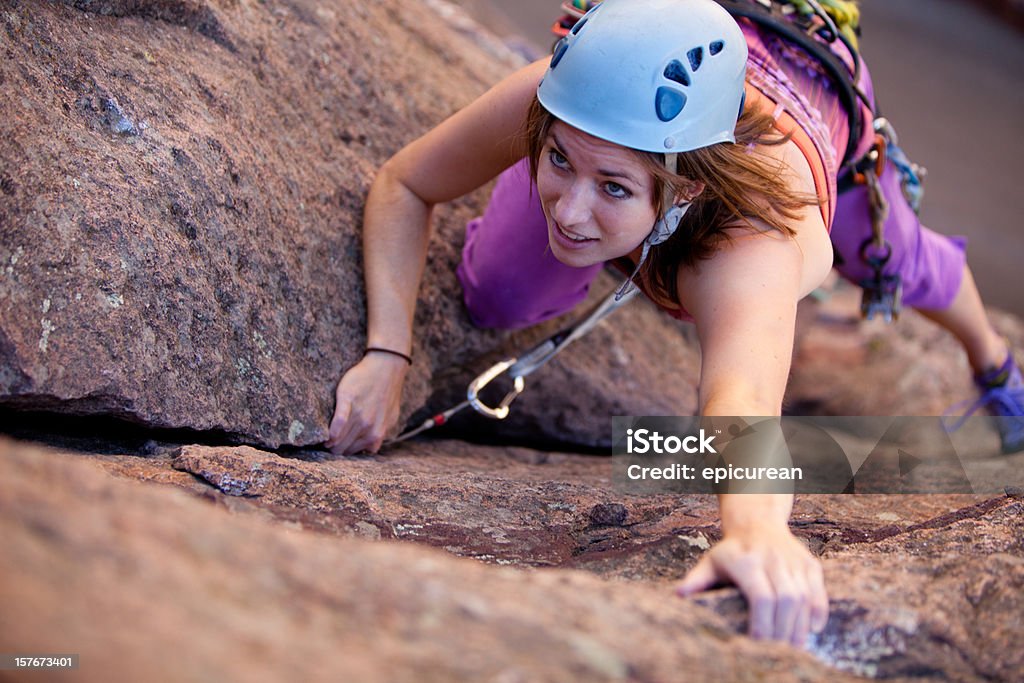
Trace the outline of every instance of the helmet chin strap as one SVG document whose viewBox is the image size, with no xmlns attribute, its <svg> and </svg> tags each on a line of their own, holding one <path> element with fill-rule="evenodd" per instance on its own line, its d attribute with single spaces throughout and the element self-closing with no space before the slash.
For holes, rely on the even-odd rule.
<svg viewBox="0 0 1024 683">
<path fill-rule="evenodd" d="M 661 215 L 649 234 L 642 244 L 642 252 L 634 271 L 615 293 L 615 301 L 619 300 L 636 287 L 634 279 L 639 272 L 649 253 L 650 248 L 666 241 L 673 235 L 690 205 L 689 201 L 679 204 L 674 204 L 674 198 L 668 191 L 664 197 Z M 673 175 L 677 174 L 678 164 L 678 155 L 674 153 L 665 154 L 665 168 Z"/>
</svg>

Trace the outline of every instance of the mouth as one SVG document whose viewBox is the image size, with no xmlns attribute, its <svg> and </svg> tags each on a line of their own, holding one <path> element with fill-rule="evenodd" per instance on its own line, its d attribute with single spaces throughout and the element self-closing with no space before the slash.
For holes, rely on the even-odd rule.
<svg viewBox="0 0 1024 683">
<path fill-rule="evenodd" d="M 596 241 L 596 238 L 587 237 L 564 229 L 561 225 L 554 221 L 552 221 L 555 228 L 561 236 L 575 243 L 582 243 L 592 241 Z"/>
</svg>

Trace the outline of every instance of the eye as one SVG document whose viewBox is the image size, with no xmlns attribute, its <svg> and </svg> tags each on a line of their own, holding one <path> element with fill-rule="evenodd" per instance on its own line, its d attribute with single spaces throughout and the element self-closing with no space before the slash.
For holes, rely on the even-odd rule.
<svg viewBox="0 0 1024 683">
<path fill-rule="evenodd" d="M 568 171 L 569 165 L 568 159 L 555 148 L 551 148 L 549 151 L 548 156 L 551 163 L 557 168 Z"/>
<path fill-rule="evenodd" d="M 632 193 L 627 189 L 621 185 L 615 182 L 607 182 L 604 187 L 606 193 L 611 196 L 618 199 L 623 199 L 631 197 Z"/>
</svg>

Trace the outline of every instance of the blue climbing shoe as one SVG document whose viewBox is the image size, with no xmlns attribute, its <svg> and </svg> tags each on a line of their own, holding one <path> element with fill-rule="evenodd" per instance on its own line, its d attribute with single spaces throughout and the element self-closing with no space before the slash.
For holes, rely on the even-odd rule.
<svg viewBox="0 0 1024 683">
<path fill-rule="evenodd" d="M 952 407 L 954 411 L 970 403 L 963 415 L 950 431 L 955 430 L 979 409 L 984 408 L 995 418 L 1001 441 L 1002 453 L 1007 454 L 1014 453 L 1024 450 L 1024 379 L 1020 370 L 1011 353 L 1001 367 L 993 369 L 975 377 L 975 382 L 980 392 L 980 397 L 972 403 L 968 401 Z"/>
</svg>

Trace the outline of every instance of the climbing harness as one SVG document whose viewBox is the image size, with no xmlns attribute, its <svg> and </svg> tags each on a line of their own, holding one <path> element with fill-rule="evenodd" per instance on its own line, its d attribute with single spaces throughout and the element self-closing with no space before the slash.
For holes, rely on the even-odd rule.
<svg viewBox="0 0 1024 683">
<path fill-rule="evenodd" d="M 466 400 L 426 420 L 422 424 L 399 435 L 386 443 L 394 444 L 408 439 L 432 428 L 444 425 L 455 415 L 470 406 L 479 413 L 493 419 L 504 419 L 509 415 L 511 403 L 525 390 L 525 378 L 535 372 L 571 343 L 586 334 L 602 320 L 632 299 L 640 290 L 634 289 L 616 298 L 617 287 L 573 326 L 550 337 L 519 356 L 507 358 L 493 365 L 471 381 L 468 387 Z M 492 382 L 505 374 L 512 380 L 512 387 L 496 406 L 488 406 L 480 397 L 480 392 Z"/>
<path fill-rule="evenodd" d="M 850 22 L 857 17 L 849 13 L 841 15 L 824 7 L 816 0 L 715 0 L 735 17 L 745 18 L 765 28 L 802 49 L 819 63 L 832 83 L 849 120 L 849 139 L 842 158 L 842 166 L 852 162 L 864 127 L 863 105 L 870 111 L 874 110 L 874 104 L 861 89 L 858 84 L 861 68 L 861 60 L 855 44 L 848 36 L 856 37 L 857 25 Z M 848 65 L 829 48 L 836 41 L 843 43 L 851 55 L 852 67 Z M 839 17 L 843 23 L 841 28 L 832 15 Z"/>
<path fill-rule="evenodd" d="M 821 0 L 820 3 L 807 0 L 787 0 L 786 4 L 791 5 L 793 10 L 804 16 L 823 13 L 856 48 L 859 29 L 859 9 L 853 0 Z M 552 32 L 559 37 L 564 36 L 585 13 L 598 4 L 602 0 L 568 0 L 562 4 L 563 15 L 558 18 L 552 28 Z M 763 0 L 755 0 L 766 7 L 771 3 Z"/>
</svg>

